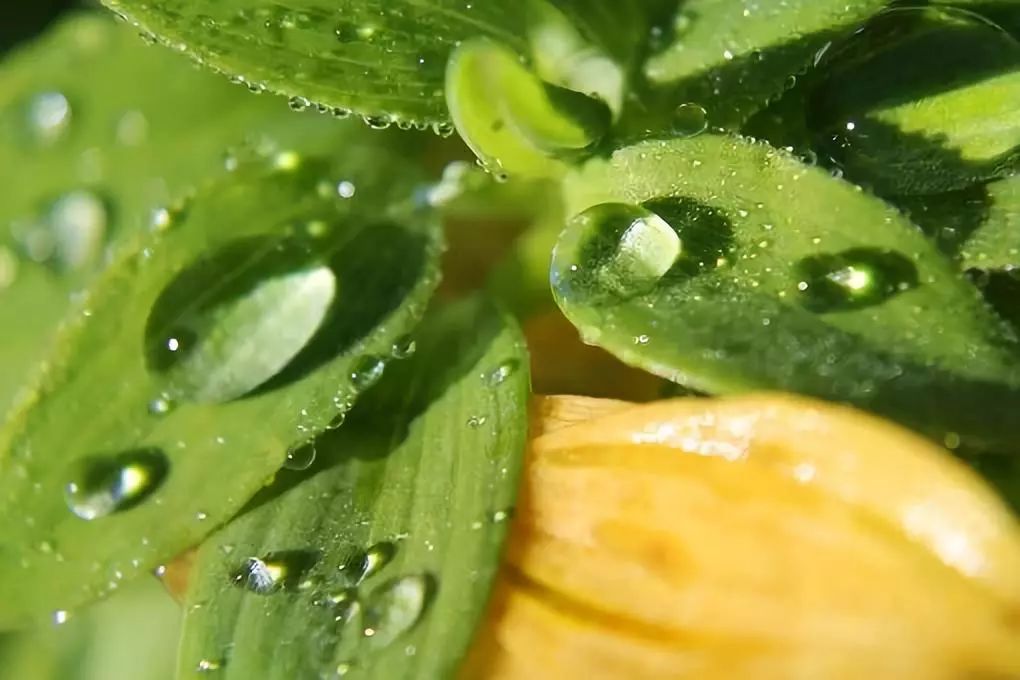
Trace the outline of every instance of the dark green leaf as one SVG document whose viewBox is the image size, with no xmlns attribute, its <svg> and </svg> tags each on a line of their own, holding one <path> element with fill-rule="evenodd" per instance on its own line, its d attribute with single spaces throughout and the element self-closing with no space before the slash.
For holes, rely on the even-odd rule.
<svg viewBox="0 0 1020 680">
<path fill-rule="evenodd" d="M 149 227 L 158 208 L 169 206 L 199 179 L 224 172 L 224 157 L 232 145 L 285 131 L 334 138 L 337 127 L 327 120 L 308 120 L 304 124 L 278 100 L 254 97 L 217 77 L 197 71 L 182 57 L 142 44 L 131 30 L 101 16 L 79 15 L 64 21 L 38 42 L 11 56 L 0 68 L 0 165 L 9 169 L 4 179 L 4 199 L 0 204 L 0 316 L 4 339 L 0 346 L 0 414 L 4 413 L 32 369 L 45 357 L 53 331 L 67 309 L 71 294 L 85 285 L 124 239 Z"/>
<path fill-rule="evenodd" d="M 6 627 L 96 598 L 197 541 L 231 515 L 277 470 L 290 448 L 312 438 L 380 375 L 396 343 L 415 326 L 438 279 L 439 233 L 434 219 L 411 201 L 418 185 L 404 158 L 392 156 L 375 132 L 365 141 L 359 125 L 331 138 L 316 135 L 311 142 L 318 153 L 333 152 L 333 161 L 301 154 L 284 145 L 263 156 L 257 150 L 228 176 L 207 186 L 97 280 L 65 327 L 40 385 L 0 432 L 0 626 Z"/>
<path fill-rule="evenodd" d="M 1020 426 L 1013 415 L 1020 406 L 1020 364 L 1016 343 L 982 304 L 976 292 L 918 230 L 894 210 L 858 189 L 771 147 L 733 138 L 705 135 L 688 140 L 647 142 L 615 152 L 609 161 L 593 161 L 567 181 L 570 213 L 581 213 L 562 235 L 554 256 L 552 284 L 562 309 L 586 337 L 630 363 L 694 388 L 716 393 L 753 389 L 782 389 L 850 402 L 900 420 L 941 438 L 946 432 L 975 445 L 1017 446 Z"/>
<path fill-rule="evenodd" d="M 983 223 L 966 241 L 961 252 L 961 264 L 965 269 L 974 268 L 986 270 L 1020 268 L 1020 174 L 985 186 L 988 199 L 988 213 Z"/>
<path fill-rule="evenodd" d="M 737 126 L 795 82 L 795 76 L 808 69 L 817 57 L 831 42 L 845 35 L 888 4 L 888 0 L 789 0 L 782 2 L 747 3 L 724 0 L 685 0 L 668 29 L 668 46 L 647 61 L 644 71 L 650 82 L 662 89 L 666 101 L 676 105 L 694 103 L 706 109 L 711 124 L 721 126 Z"/>
<path fill-rule="evenodd" d="M 185 52 L 206 65 L 230 75 L 257 91 L 266 90 L 288 96 L 298 109 L 312 104 L 344 114 L 351 111 L 364 115 L 374 127 L 394 123 L 444 126 L 447 118 L 443 94 L 444 69 L 451 48 L 474 36 L 487 36 L 518 48 L 523 44 L 522 6 L 515 2 L 463 2 L 459 0 L 291 0 L 270 4 L 249 0 L 106 0 L 105 4 L 166 45 Z"/>
<path fill-rule="evenodd" d="M 10 635 L 0 640 L 0 666 L 5 677 L 39 680 L 170 680 L 174 675 L 175 659 L 181 616 L 180 609 L 154 579 L 144 579 L 133 584 L 109 600 L 77 616 L 72 616 L 63 623 Z"/>
<path fill-rule="evenodd" d="M 826 150 L 853 180 L 866 183 L 885 195 L 945 192 L 1009 173 L 1020 160 L 1020 42 L 999 27 L 969 12 L 939 8 L 919 8 L 888 11 L 848 42 L 831 50 L 832 58 L 823 65 L 829 76 L 812 96 L 811 124 Z"/>
<path fill-rule="evenodd" d="M 486 302 L 476 300 L 446 308 L 423 325 L 414 358 L 401 364 L 359 403 L 343 426 L 318 438 L 315 467 L 300 475 L 286 470 L 251 505 L 249 510 L 204 544 L 199 551 L 187 598 L 188 610 L 179 666 L 182 677 L 200 677 L 203 666 L 219 664 L 221 678 L 429 678 L 452 677 L 485 608 L 515 496 L 526 436 L 527 360 L 522 338 L 513 321 Z"/>
</svg>

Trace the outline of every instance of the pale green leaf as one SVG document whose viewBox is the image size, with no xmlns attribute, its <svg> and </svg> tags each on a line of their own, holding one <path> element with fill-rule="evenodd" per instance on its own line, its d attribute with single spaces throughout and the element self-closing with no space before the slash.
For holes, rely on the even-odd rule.
<svg viewBox="0 0 1020 680">
<path fill-rule="evenodd" d="M 722 393 L 754 389 L 782 389 L 855 404 L 907 423 L 939 438 L 948 433 L 974 446 L 1015 447 L 1020 440 L 1020 425 L 1012 415 L 1020 405 L 1020 370 L 1016 342 L 980 300 L 977 292 L 913 225 L 893 209 L 858 189 L 767 145 L 721 136 L 703 135 L 689 140 L 651 141 L 617 151 L 608 161 L 593 161 L 568 179 L 567 195 L 571 214 L 580 212 L 561 237 L 554 255 L 552 284 L 560 306 L 589 342 L 598 343 L 625 361 L 699 390 Z"/>
<path fill-rule="evenodd" d="M 401 364 L 358 404 L 342 427 L 317 439 L 315 465 L 303 474 L 284 470 L 241 516 L 202 545 L 192 572 L 179 668 L 181 678 L 201 678 L 203 668 L 217 664 L 220 678 L 452 678 L 484 610 L 513 507 L 527 431 L 528 369 L 522 337 L 513 320 L 477 299 L 445 308 L 423 324 L 414 357 Z"/>
<path fill-rule="evenodd" d="M 439 233 L 433 217 L 416 202 L 417 179 L 404 157 L 391 154 L 383 137 L 358 125 L 340 126 L 347 132 L 330 138 L 317 135 L 307 145 L 333 158 L 302 154 L 289 145 L 239 160 L 237 170 L 205 187 L 102 275 L 82 299 L 66 325 L 41 382 L 0 433 L 0 627 L 10 627 L 99 597 L 194 543 L 232 515 L 286 461 L 287 451 L 318 433 L 380 375 L 402 337 L 414 327 L 438 279 Z"/>
<path fill-rule="evenodd" d="M 104 16 L 81 14 L 64 20 L 37 42 L 9 56 L 0 67 L 0 165 L 6 168 L 0 214 L 0 326 L 5 329 L 0 347 L 0 414 L 6 412 L 14 396 L 37 364 L 45 358 L 53 331 L 69 305 L 69 299 L 106 263 L 122 240 L 149 227 L 159 208 L 171 206 L 195 181 L 224 172 L 224 159 L 232 146 L 284 131 L 333 138 L 338 128 L 326 119 L 302 121 L 279 100 L 255 97 L 213 75 L 199 72 L 183 57 L 141 43 L 133 31 Z"/>
</svg>

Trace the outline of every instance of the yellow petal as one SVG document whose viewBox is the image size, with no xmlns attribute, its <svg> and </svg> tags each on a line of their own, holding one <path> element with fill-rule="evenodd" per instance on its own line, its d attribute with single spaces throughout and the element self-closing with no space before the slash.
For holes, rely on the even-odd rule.
<svg viewBox="0 0 1020 680">
<path fill-rule="evenodd" d="M 490 617 L 466 666 L 465 678 L 913 678 L 1020 677 L 1020 531 L 1009 513 L 979 479 L 939 449 L 900 428 L 848 409 L 777 394 L 720 400 L 683 399 L 631 407 L 586 402 L 582 410 L 601 414 L 588 422 L 545 429 L 533 441 L 507 559 Z M 536 413 L 569 413 L 568 401 L 552 399 L 536 406 Z"/>
</svg>

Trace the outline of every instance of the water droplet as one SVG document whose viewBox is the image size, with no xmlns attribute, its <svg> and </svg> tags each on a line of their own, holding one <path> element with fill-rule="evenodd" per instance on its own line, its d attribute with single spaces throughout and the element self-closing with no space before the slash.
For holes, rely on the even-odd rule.
<svg viewBox="0 0 1020 680">
<path fill-rule="evenodd" d="M 376 384 L 383 374 L 385 370 L 385 361 L 379 357 L 371 356 L 364 356 L 355 365 L 350 374 L 350 379 L 353 386 L 360 391 L 365 390 Z"/>
<path fill-rule="evenodd" d="M 170 413 L 175 408 L 175 404 L 170 395 L 162 394 L 150 400 L 148 407 L 148 412 L 153 415 L 160 416 Z"/>
<path fill-rule="evenodd" d="M 372 129 L 381 130 L 389 128 L 393 124 L 393 119 L 388 115 L 375 115 L 371 116 L 364 116 L 363 119 L 366 124 Z"/>
<path fill-rule="evenodd" d="M 346 411 L 339 411 L 327 425 L 326 429 L 331 431 L 336 430 L 343 426 L 346 421 Z"/>
<path fill-rule="evenodd" d="M 108 210 L 103 200 L 93 192 L 84 190 L 68 192 L 57 199 L 50 206 L 45 219 L 52 245 L 51 256 L 57 267 L 66 270 L 81 270 L 93 265 L 97 262 L 104 243 L 108 224 Z"/>
<path fill-rule="evenodd" d="M 424 612 L 434 586 L 434 580 L 426 575 L 409 575 L 394 580 L 381 586 L 373 592 L 366 602 L 364 620 L 364 636 L 370 639 L 373 647 L 384 647 L 397 640 L 400 636 L 414 627 Z"/>
<path fill-rule="evenodd" d="M 298 112 L 306 110 L 310 105 L 309 99 L 298 96 L 294 96 L 289 99 L 288 104 L 291 109 Z"/>
<path fill-rule="evenodd" d="M 672 128 L 675 134 L 681 137 L 691 137 L 696 136 L 704 132 L 708 127 L 708 115 L 706 110 L 698 104 L 692 103 L 686 103 L 677 107 L 674 112 L 672 119 Z"/>
<path fill-rule="evenodd" d="M 146 324 L 146 359 L 149 369 L 164 379 L 164 392 L 175 399 L 202 402 L 223 402 L 243 396 L 282 371 L 315 336 L 334 303 L 338 279 L 331 268 L 316 261 L 301 241 L 250 239 L 236 243 L 206 257 L 181 272 L 158 297 Z M 230 285 L 224 285 L 224 272 L 231 272 Z"/>
<path fill-rule="evenodd" d="M 118 143 L 124 146 L 138 146 L 144 143 L 148 137 L 149 129 L 149 124 L 147 119 L 141 111 L 133 110 L 124 113 L 118 121 L 116 127 L 115 136 Z"/>
<path fill-rule="evenodd" d="M 58 140 L 68 132 L 72 118 L 72 109 L 66 97 L 60 92 L 51 91 L 38 94 L 31 99 L 27 106 L 27 120 L 32 134 L 38 143 L 51 144 Z"/>
<path fill-rule="evenodd" d="M 69 615 L 68 611 L 64 610 L 55 610 L 52 615 L 52 620 L 55 625 L 61 625 L 65 623 L 69 619 Z"/>
<path fill-rule="evenodd" d="M 802 259 L 796 266 L 800 279 L 797 285 L 802 302 L 813 311 L 823 312 L 862 308 L 880 303 L 901 292 L 918 286 L 918 273 L 914 263 L 899 253 L 867 248 L 856 248 L 833 254 L 821 254 Z"/>
<path fill-rule="evenodd" d="M 485 416 L 474 415 L 469 417 L 467 424 L 470 428 L 475 429 L 479 428 L 487 422 L 487 417 Z"/>
<path fill-rule="evenodd" d="M 65 495 L 68 506 L 75 515 L 86 520 L 92 520 L 134 507 L 152 494 L 164 481 L 169 471 L 169 463 L 164 453 L 156 447 L 130 450 L 113 456 L 91 458 L 81 461 L 67 486 Z"/>
<path fill-rule="evenodd" d="M 501 362 L 498 366 L 488 373 L 483 376 L 485 384 L 491 387 L 499 386 L 515 373 L 519 369 L 520 363 L 515 358 Z"/>
<path fill-rule="evenodd" d="M 498 510 L 492 513 L 491 520 L 494 524 L 500 524 L 508 520 L 512 515 L 512 509 L 508 509 L 506 510 Z"/>
<path fill-rule="evenodd" d="M 261 557 L 249 557 L 242 566 L 232 573 L 231 578 L 233 583 L 254 593 L 263 595 L 270 594 L 282 589 L 292 590 L 298 586 L 303 576 L 318 561 L 318 553 L 311 551 L 280 551 Z"/>
<path fill-rule="evenodd" d="M 353 668 L 353 664 L 346 662 L 340 662 L 336 667 L 335 672 L 338 677 L 342 677 L 347 675 Z"/>
<path fill-rule="evenodd" d="M 340 568 L 344 574 L 348 583 L 357 587 L 367 579 L 380 572 L 386 565 L 390 563 L 397 553 L 397 545 L 389 541 L 382 541 L 373 545 L 365 551 L 351 556 Z"/>
<path fill-rule="evenodd" d="M 630 295 L 651 290 L 681 256 L 681 241 L 676 231 L 664 220 L 655 213 L 635 205 L 608 203 L 590 208 L 571 220 L 568 229 L 576 230 L 580 238 L 590 239 L 588 247 L 582 248 L 594 255 L 594 272 L 583 277 L 595 278 L 601 286 L 620 295 Z M 554 288 L 564 275 L 563 267 L 555 262 L 552 274 Z"/>
<path fill-rule="evenodd" d="M 950 450 L 955 450 L 959 448 L 962 442 L 959 434 L 955 432 L 947 432 L 944 436 L 943 441 L 946 448 Z"/>
<path fill-rule="evenodd" d="M 283 467 L 293 470 L 305 470 L 312 466 L 316 458 L 317 452 L 314 440 L 312 441 L 299 444 L 291 447 L 287 452 Z"/>
<path fill-rule="evenodd" d="M 337 194 L 342 198 L 352 198 L 356 192 L 356 186 L 350 181 L 345 180 L 337 183 Z"/>
<path fill-rule="evenodd" d="M 397 339 L 391 347 L 391 356 L 395 359 L 402 360 L 410 357 L 416 352 L 416 343 L 413 337 L 409 335 L 404 335 Z"/>
<path fill-rule="evenodd" d="M 196 666 L 196 670 L 199 672 L 210 672 L 220 670 L 224 662 L 210 659 L 201 659 Z"/>
</svg>

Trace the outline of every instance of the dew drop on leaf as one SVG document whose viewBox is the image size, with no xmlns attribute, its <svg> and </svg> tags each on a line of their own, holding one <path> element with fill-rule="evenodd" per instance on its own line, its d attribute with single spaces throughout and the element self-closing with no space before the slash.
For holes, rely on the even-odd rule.
<svg viewBox="0 0 1020 680">
<path fill-rule="evenodd" d="M 397 547 L 395 543 L 388 541 L 381 541 L 374 544 L 366 550 L 352 556 L 341 566 L 341 570 L 345 575 L 348 582 L 353 585 L 359 585 L 369 578 L 380 572 L 386 565 L 390 563 L 397 553 Z"/>
<path fill-rule="evenodd" d="M 287 452 L 283 467 L 289 469 L 299 471 L 309 469 L 316 459 L 317 453 L 314 441 L 301 443 L 291 447 Z"/>
<path fill-rule="evenodd" d="M 142 448 L 124 452 L 113 456 L 90 458 L 80 462 L 65 490 L 65 497 L 68 506 L 75 515 L 86 520 L 92 520 L 134 507 L 152 494 L 164 481 L 169 471 L 169 463 L 164 453 L 157 448 Z"/>
<path fill-rule="evenodd" d="M 153 307 L 146 325 L 146 357 L 148 368 L 164 380 L 164 391 L 174 399 L 201 402 L 225 402 L 245 395 L 283 370 L 315 336 L 337 296 L 337 275 L 327 266 L 315 262 L 306 250 L 297 244 L 264 241 L 257 239 L 227 247 L 184 270 L 163 291 Z"/>
<path fill-rule="evenodd" d="M 397 339 L 394 343 L 391 349 L 391 356 L 396 359 L 406 359 L 412 356 L 416 350 L 416 343 L 413 337 L 408 334 Z"/>
<path fill-rule="evenodd" d="M 51 204 L 45 220 L 53 242 L 52 261 L 61 270 L 82 270 L 97 262 L 105 241 L 109 218 L 109 213 L 104 200 L 93 192 L 85 190 L 76 190 L 60 196 Z"/>
<path fill-rule="evenodd" d="M 422 574 L 405 576 L 386 583 L 375 590 L 367 600 L 365 607 L 363 635 L 371 640 L 371 644 L 376 647 L 386 647 L 415 626 L 425 610 L 433 583 L 430 577 Z"/>
<path fill-rule="evenodd" d="M 681 137 L 692 137 L 702 133 L 708 128 L 708 115 L 706 110 L 700 105 L 693 103 L 686 103 L 677 107 L 674 112 L 672 118 L 672 129 L 675 134 Z"/>
<path fill-rule="evenodd" d="M 863 308 L 877 304 L 918 285 L 917 269 L 913 262 L 899 253 L 866 248 L 856 248 L 838 253 L 813 255 L 799 261 L 795 268 L 798 279 L 797 286 L 802 303 L 812 311 L 824 312 Z"/>
<path fill-rule="evenodd" d="M 484 382 L 491 387 L 496 387 L 502 384 L 518 370 L 520 363 L 516 360 L 508 360 L 501 363 L 495 368 L 483 376 Z"/>
<path fill-rule="evenodd" d="M 350 376 L 351 382 L 356 389 L 361 390 L 367 389 L 376 383 L 382 376 L 385 370 L 385 362 L 382 358 L 373 356 L 364 356 L 355 365 L 351 372 Z"/>
</svg>

